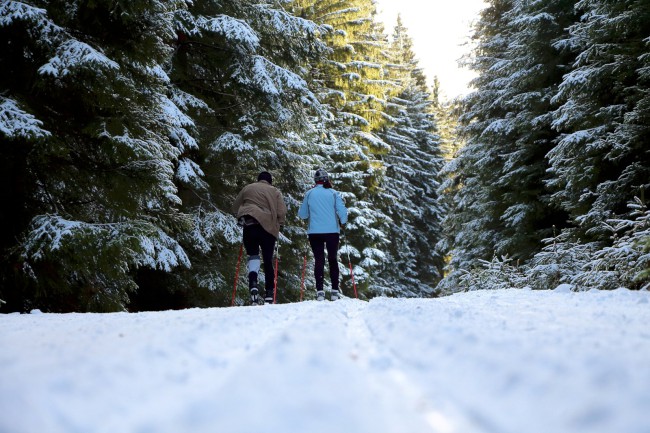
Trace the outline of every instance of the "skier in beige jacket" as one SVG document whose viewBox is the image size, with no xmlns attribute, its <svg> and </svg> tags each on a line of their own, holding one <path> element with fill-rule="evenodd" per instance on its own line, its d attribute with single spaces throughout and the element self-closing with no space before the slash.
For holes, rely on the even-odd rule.
<svg viewBox="0 0 650 433">
<path fill-rule="evenodd" d="M 285 221 L 287 210 L 283 197 L 280 191 L 272 185 L 272 177 L 269 172 L 263 171 L 258 176 L 258 181 L 245 186 L 238 195 L 233 205 L 232 211 L 236 215 L 239 225 L 243 226 L 243 241 L 248 257 L 248 265 L 249 287 L 252 304 L 262 304 L 258 287 L 258 274 L 261 266 L 260 253 L 261 248 L 265 279 L 265 303 L 273 303 L 274 295 L 274 283 L 273 252 L 281 227 Z"/>
</svg>

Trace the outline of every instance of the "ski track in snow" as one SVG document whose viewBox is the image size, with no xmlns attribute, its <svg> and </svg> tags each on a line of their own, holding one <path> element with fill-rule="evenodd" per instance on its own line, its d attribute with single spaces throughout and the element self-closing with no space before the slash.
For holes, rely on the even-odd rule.
<svg viewBox="0 0 650 433">
<path fill-rule="evenodd" d="M 627 291 L 572 293 L 509 290 L 465 293 L 438 299 L 375 299 L 369 302 L 346 299 L 335 302 L 307 302 L 284 305 L 139 313 L 0 315 L 0 433 L 143 433 L 261 432 L 483 433 L 650 433 L 650 330 L 650 293 Z"/>
</svg>

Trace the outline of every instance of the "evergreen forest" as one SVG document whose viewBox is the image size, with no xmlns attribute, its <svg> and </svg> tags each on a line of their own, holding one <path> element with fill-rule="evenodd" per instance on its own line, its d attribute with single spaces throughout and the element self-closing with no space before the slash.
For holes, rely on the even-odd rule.
<svg viewBox="0 0 650 433">
<path fill-rule="evenodd" d="M 466 290 L 515 287 L 545 289 L 568 283 L 574 289 L 650 288 L 650 213 L 647 204 L 650 181 L 650 3 L 644 0 L 489 0 L 473 26 L 470 51 L 463 62 L 477 74 L 469 94 L 453 101 L 441 101 L 436 77 L 426 77 L 419 65 L 408 30 L 400 20 L 389 30 L 378 20 L 374 0 L 4 0 L 0 5 L 0 176 L 2 180 L 0 219 L 0 311 L 99 312 L 230 306 L 238 267 L 242 232 L 230 210 L 237 193 L 263 170 L 270 171 L 288 206 L 288 218 L 279 241 L 278 303 L 314 297 L 312 262 L 304 225 L 296 213 L 318 167 L 327 169 L 351 216 L 341 240 L 340 265 L 344 295 L 360 297 L 434 297 Z M 246 303 L 243 275 L 236 302 Z"/>
</svg>

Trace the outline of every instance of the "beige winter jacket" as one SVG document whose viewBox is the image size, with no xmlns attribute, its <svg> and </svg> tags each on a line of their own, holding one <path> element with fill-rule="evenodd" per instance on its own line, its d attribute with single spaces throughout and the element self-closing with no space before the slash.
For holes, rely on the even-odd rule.
<svg viewBox="0 0 650 433">
<path fill-rule="evenodd" d="M 233 205 L 232 211 L 238 218 L 245 215 L 249 215 L 255 218 L 267 232 L 278 238 L 281 224 L 282 226 L 285 221 L 287 210 L 283 197 L 279 190 L 264 180 L 259 181 L 245 186 L 238 195 Z"/>
</svg>

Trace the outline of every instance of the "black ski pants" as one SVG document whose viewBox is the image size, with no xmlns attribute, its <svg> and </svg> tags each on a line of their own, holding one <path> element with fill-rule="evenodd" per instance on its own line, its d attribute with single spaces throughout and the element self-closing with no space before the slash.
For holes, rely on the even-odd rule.
<svg viewBox="0 0 650 433">
<path fill-rule="evenodd" d="M 261 247 L 262 255 L 262 263 L 264 268 L 265 282 L 265 289 L 267 294 L 273 293 L 274 289 L 274 277 L 273 256 L 276 239 L 273 235 L 268 233 L 259 223 L 243 227 L 243 242 L 248 256 L 259 256 Z"/>
<path fill-rule="evenodd" d="M 314 269 L 314 274 L 316 282 L 316 291 L 323 291 L 324 279 L 325 248 L 327 253 L 332 290 L 339 290 L 339 272 L 337 256 L 339 243 L 339 233 L 319 233 L 308 235 L 310 244 L 314 257 L 315 262 Z"/>
</svg>

